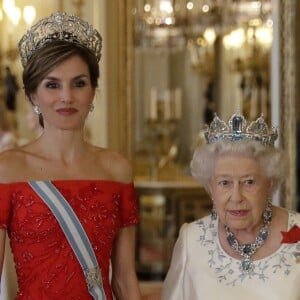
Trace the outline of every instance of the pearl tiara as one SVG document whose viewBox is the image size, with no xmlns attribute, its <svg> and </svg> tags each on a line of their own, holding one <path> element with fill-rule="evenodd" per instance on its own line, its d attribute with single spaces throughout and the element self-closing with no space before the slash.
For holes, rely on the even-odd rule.
<svg viewBox="0 0 300 300">
<path fill-rule="evenodd" d="M 34 25 L 24 34 L 19 43 L 18 46 L 22 64 L 24 68 L 35 52 L 35 51 L 41 48 L 51 42 L 59 40 L 77 44 L 82 47 L 85 47 L 94 54 L 99 63 L 101 56 L 102 38 L 98 31 L 93 28 L 90 24 L 76 16 L 68 14 L 64 12 L 57 12 L 40 20 Z"/>
<path fill-rule="evenodd" d="M 269 129 L 262 115 L 254 121 L 253 121 L 247 126 L 246 120 L 244 116 L 238 113 L 232 115 L 227 124 L 222 120 L 215 114 L 214 118 L 210 125 L 205 127 L 205 138 L 208 144 L 212 144 L 221 141 L 237 141 L 252 140 L 260 142 L 263 145 L 274 146 L 274 143 L 278 136 L 277 129 L 273 127 Z"/>
</svg>

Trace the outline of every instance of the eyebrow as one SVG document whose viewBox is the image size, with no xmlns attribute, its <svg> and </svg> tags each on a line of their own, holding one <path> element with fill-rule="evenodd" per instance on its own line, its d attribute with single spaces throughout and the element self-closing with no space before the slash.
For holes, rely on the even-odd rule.
<svg viewBox="0 0 300 300">
<path fill-rule="evenodd" d="M 221 174 L 217 174 L 216 173 L 215 178 L 220 178 L 220 177 L 224 178 L 224 177 L 226 178 L 231 177 L 235 177 L 229 174 L 223 173 L 219 173 Z M 255 177 L 255 174 L 251 173 L 248 173 L 246 174 L 242 176 L 241 175 L 241 179 L 243 179 L 249 177 Z"/>
<path fill-rule="evenodd" d="M 46 80 L 61 80 L 61 79 L 54 76 L 47 76 L 43 79 Z M 84 74 L 79 74 L 81 75 L 76 76 L 70 80 L 74 80 L 82 78 L 88 78 L 88 76 Z"/>
</svg>

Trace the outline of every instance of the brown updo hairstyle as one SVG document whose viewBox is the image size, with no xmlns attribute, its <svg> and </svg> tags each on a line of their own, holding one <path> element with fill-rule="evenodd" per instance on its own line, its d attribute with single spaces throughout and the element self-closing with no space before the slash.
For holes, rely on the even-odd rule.
<svg viewBox="0 0 300 300">
<path fill-rule="evenodd" d="M 98 87 L 98 81 L 100 73 L 99 70 L 99 65 L 95 56 L 91 51 L 84 47 L 77 44 L 64 41 L 54 41 L 47 44 L 40 49 L 36 50 L 24 68 L 22 77 L 24 86 L 24 90 L 26 95 L 31 103 L 31 95 L 35 93 L 39 85 L 42 81 L 54 68 L 67 59 L 74 55 L 78 55 L 87 63 L 90 77 L 91 81 L 91 85 L 94 89 Z M 41 114 L 39 114 L 39 123 L 43 128 L 43 118 Z"/>
</svg>

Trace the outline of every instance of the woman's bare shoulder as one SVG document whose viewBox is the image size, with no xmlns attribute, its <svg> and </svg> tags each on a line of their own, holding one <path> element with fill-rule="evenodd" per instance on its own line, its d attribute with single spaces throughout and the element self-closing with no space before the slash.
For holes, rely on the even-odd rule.
<svg viewBox="0 0 300 300">
<path fill-rule="evenodd" d="M 112 180 L 123 182 L 131 182 L 133 179 L 132 169 L 132 165 L 130 161 L 123 155 L 117 151 L 113 151 L 108 149 L 98 148 L 97 151 L 97 161 L 101 168 L 102 168 L 108 173 Z"/>
<path fill-rule="evenodd" d="M 0 168 L 4 168 L 9 167 L 13 164 L 14 165 L 19 163 L 21 158 L 22 160 L 24 157 L 24 150 L 23 152 L 22 148 L 13 148 L 8 150 L 7 150 L 0 153 Z"/>
<path fill-rule="evenodd" d="M 19 177 L 19 176 L 23 171 L 25 167 L 26 161 L 26 156 L 25 151 L 21 148 L 13 148 L 0 153 L 0 182 L 5 183 L 3 182 L 8 182 L 15 181 L 14 178 Z"/>
</svg>

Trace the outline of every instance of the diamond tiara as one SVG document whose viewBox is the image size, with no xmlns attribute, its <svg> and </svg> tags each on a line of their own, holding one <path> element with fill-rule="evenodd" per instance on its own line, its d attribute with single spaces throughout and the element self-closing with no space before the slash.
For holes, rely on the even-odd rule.
<svg viewBox="0 0 300 300">
<path fill-rule="evenodd" d="M 262 115 L 254 121 L 253 120 L 248 127 L 246 120 L 244 116 L 238 113 L 232 115 L 227 124 L 222 120 L 215 114 L 214 118 L 210 125 L 205 127 L 205 138 L 208 144 L 212 144 L 221 141 L 237 141 L 252 140 L 260 142 L 263 145 L 274 146 L 274 143 L 278 136 L 277 129 L 273 127 L 269 129 Z"/>
<path fill-rule="evenodd" d="M 57 12 L 40 20 L 26 32 L 21 39 L 18 45 L 23 67 L 25 67 L 27 63 L 37 49 L 38 50 L 48 43 L 59 40 L 70 42 L 85 47 L 94 54 L 99 63 L 101 56 L 102 38 L 98 31 L 93 28 L 90 24 L 76 16 L 68 14 L 64 12 Z"/>
</svg>

